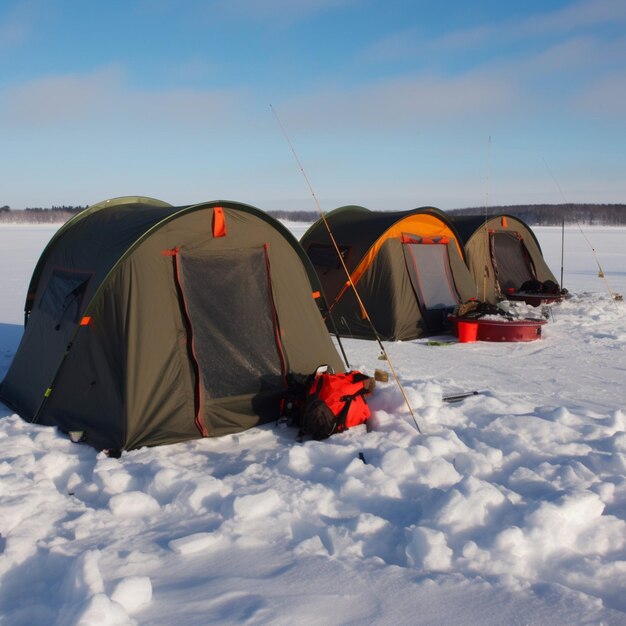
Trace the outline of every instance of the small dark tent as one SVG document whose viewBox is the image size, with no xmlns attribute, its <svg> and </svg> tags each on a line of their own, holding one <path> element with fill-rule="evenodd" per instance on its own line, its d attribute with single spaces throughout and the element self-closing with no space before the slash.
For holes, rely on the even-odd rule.
<svg viewBox="0 0 626 626">
<path fill-rule="evenodd" d="M 440 333 L 448 328 L 447 315 L 460 303 L 475 297 L 475 289 L 464 260 L 464 252 L 454 229 L 443 211 L 429 207 L 400 212 L 374 212 L 362 207 L 349 206 L 333 210 L 325 216 L 362 301 L 380 338 L 392 340 L 407 340 L 430 334 Z M 327 318 L 328 327 L 333 330 L 333 321 L 340 335 L 371 339 L 375 337 L 348 282 L 347 277 L 321 218 L 300 239 L 319 276 L 332 316 Z"/>
<path fill-rule="evenodd" d="M 518 291 L 526 281 L 552 281 L 556 284 L 557 280 L 546 264 L 536 237 L 530 227 L 517 217 L 502 214 L 493 216 L 454 216 L 452 220 L 463 243 L 467 262 L 474 280 L 479 299 L 486 302 L 495 303 L 505 298 L 511 290 Z"/>
<path fill-rule="evenodd" d="M 27 324 L 18 350 L 0 389 L 0 398 L 27 421 L 57 426 L 64 431 L 84 431 L 88 443 L 99 449 L 122 450 L 236 432 L 277 418 L 279 399 L 290 375 L 308 375 L 323 363 L 343 372 L 341 362 L 325 327 L 312 293 L 318 290 L 316 275 L 299 243 L 284 226 L 257 208 L 233 202 L 214 202 L 176 208 L 156 200 L 129 197 L 101 203 L 82 212 L 61 228 L 46 247 L 35 269 L 26 301 Z"/>
</svg>

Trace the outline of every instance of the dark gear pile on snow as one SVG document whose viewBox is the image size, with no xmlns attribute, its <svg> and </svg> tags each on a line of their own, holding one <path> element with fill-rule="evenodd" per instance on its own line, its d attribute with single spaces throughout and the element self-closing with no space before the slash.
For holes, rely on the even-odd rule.
<svg viewBox="0 0 626 626">
<path fill-rule="evenodd" d="M 546 280 L 542 282 L 535 280 L 528 280 L 521 285 L 519 292 L 524 293 L 531 293 L 544 294 L 557 295 L 568 292 L 565 289 L 561 290 L 558 284 L 551 280 Z"/>
<path fill-rule="evenodd" d="M 459 304 L 454 310 L 453 315 L 457 317 L 464 317 L 473 311 L 475 311 L 481 303 L 474 299 Z"/>
<path fill-rule="evenodd" d="M 308 435 L 317 440 L 321 440 L 352 427 L 365 423 L 371 414 L 364 396 L 373 392 L 375 385 L 374 379 L 358 371 L 337 374 L 327 371 L 316 373 L 308 385 L 304 394 L 293 393 L 283 401 L 282 414 L 299 427 L 301 435 Z"/>
<path fill-rule="evenodd" d="M 506 316 L 504 311 L 497 305 L 486 302 L 481 302 L 474 301 L 462 304 L 457 307 L 454 314 L 457 317 L 465 319 L 478 319 L 487 315 L 493 315 Z M 513 317 L 507 316 L 511 319 Z"/>
</svg>

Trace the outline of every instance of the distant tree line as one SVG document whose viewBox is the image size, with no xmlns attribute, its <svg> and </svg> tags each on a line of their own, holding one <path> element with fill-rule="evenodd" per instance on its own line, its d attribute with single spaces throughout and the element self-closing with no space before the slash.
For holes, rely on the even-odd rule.
<svg viewBox="0 0 626 626">
<path fill-rule="evenodd" d="M 31 207 L 25 208 L 25 211 L 51 211 L 64 212 L 77 213 L 87 208 L 87 206 L 68 206 L 64 205 L 60 206 L 54 206 L 54 204 L 51 208 Z"/>
<path fill-rule="evenodd" d="M 626 225 L 626 204 L 538 204 L 536 205 L 505 205 L 486 207 L 476 207 L 450 210 L 446 211 L 449 215 L 483 215 L 506 214 L 515 216 L 532 226 L 552 226 L 561 225 L 564 220 L 566 224 L 607 225 L 611 226 Z M 313 222 L 320 216 L 316 211 L 278 211 L 267 212 L 275 218 L 294 221 Z"/>
<path fill-rule="evenodd" d="M 503 213 L 515 216 L 532 226 L 557 226 L 563 223 L 572 224 L 619 226 L 626 225 L 626 204 L 537 204 L 535 205 L 506 205 L 457 209 L 446 211 L 451 215 L 490 215 Z M 54 206 L 49 208 L 37 207 L 29 207 L 23 210 L 12 210 L 7 204 L 0 208 L 0 223 L 63 223 L 87 207 L 70 205 Z M 304 211 L 272 210 L 267 213 L 276 219 L 303 222 L 314 222 L 320 215 L 315 211 Z"/>
<path fill-rule="evenodd" d="M 7 204 L 0 208 L 0 223 L 63 223 L 79 212 L 88 207 L 84 206 L 65 206 L 53 206 L 49 208 L 39 207 L 28 207 L 22 210 L 12 210 Z"/>
<path fill-rule="evenodd" d="M 579 223 L 589 225 L 606 225 L 611 226 L 626 225 L 626 204 L 562 204 L 556 205 L 538 204 L 536 205 L 511 205 L 458 209 L 447 211 L 451 215 L 480 215 L 507 214 L 517 217 L 532 226 L 548 226 L 561 225 L 563 221 L 567 224 Z"/>
</svg>

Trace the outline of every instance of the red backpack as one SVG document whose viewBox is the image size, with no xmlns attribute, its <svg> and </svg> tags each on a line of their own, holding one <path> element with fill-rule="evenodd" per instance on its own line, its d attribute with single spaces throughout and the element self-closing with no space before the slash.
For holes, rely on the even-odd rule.
<svg viewBox="0 0 626 626">
<path fill-rule="evenodd" d="M 316 374 L 308 387 L 303 405 L 300 409 L 295 419 L 303 434 L 307 434 L 318 440 L 324 439 L 335 433 L 341 432 L 349 428 L 365 423 L 371 414 L 364 396 L 373 392 L 375 383 L 374 379 L 358 371 L 352 371 L 348 373 L 336 374 L 326 372 Z"/>
</svg>

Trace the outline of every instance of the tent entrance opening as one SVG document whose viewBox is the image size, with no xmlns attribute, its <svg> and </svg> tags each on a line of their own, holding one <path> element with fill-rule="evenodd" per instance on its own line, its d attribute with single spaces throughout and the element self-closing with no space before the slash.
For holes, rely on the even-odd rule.
<svg viewBox="0 0 626 626">
<path fill-rule="evenodd" d="M 439 332 L 446 328 L 447 316 L 460 301 L 453 281 L 448 254 L 447 245 L 443 243 L 422 243 L 404 241 L 403 246 L 406 265 L 414 291 L 428 331 L 432 333 Z"/>
<path fill-rule="evenodd" d="M 525 282 L 536 279 L 536 274 L 530 256 L 522 239 L 517 233 L 499 232 L 492 232 L 490 238 L 490 245 L 492 258 L 496 276 L 501 292 L 505 294 L 510 289 L 518 290 Z"/>
<path fill-rule="evenodd" d="M 271 287 L 269 262 L 266 247 L 247 250 L 221 251 L 196 255 L 192 253 L 180 252 L 178 262 L 178 278 L 192 337 L 192 348 L 199 371 L 202 386 L 208 398 L 221 398 L 255 393 L 273 388 L 283 388 L 285 366 Z"/>
</svg>

